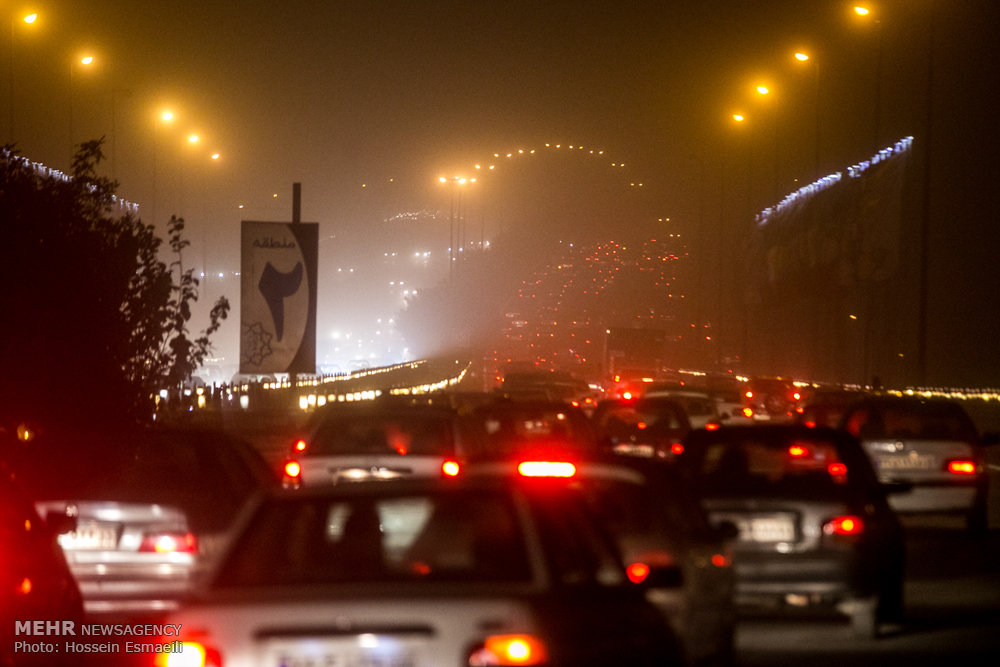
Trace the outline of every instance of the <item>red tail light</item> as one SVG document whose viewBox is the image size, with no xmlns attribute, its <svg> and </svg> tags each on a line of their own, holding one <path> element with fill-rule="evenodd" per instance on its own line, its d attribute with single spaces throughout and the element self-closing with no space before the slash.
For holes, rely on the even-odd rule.
<svg viewBox="0 0 1000 667">
<path fill-rule="evenodd" d="M 562 461 L 523 461 L 518 466 L 518 471 L 520 475 L 527 477 L 573 477 L 576 473 L 576 468 L 573 463 Z"/>
<path fill-rule="evenodd" d="M 670 450 L 673 455 L 681 455 L 684 451 L 684 444 L 677 442 L 671 444 Z"/>
<path fill-rule="evenodd" d="M 731 566 L 732 562 L 731 555 L 718 553 L 712 555 L 711 560 L 712 565 L 718 568 L 727 568 Z"/>
<path fill-rule="evenodd" d="M 823 533 L 829 535 L 848 536 L 861 535 L 864 531 L 864 522 L 861 517 L 853 515 L 845 515 L 836 517 L 828 521 L 823 527 Z"/>
<path fill-rule="evenodd" d="M 742 409 L 742 411 L 743 415 L 747 418 L 751 418 L 754 416 L 754 412 L 752 408 L 748 407 L 746 407 Z"/>
<path fill-rule="evenodd" d="M 486 638 L 482 646 L 471 654 L 468 660 L 468 666 L 493 665 L 509 666 L 514 665 L 542 665 L 548 662 L 547 648 L 540 638 L 530 635 L 494 635 Z"/>
<path fill-rule="evenodd" d="M 222 660 L 218 651 L 200 642 L 191 640 L 181 640 L 179 650 L 172 652 L 158 652 L 154 654 L 153 663 L 154 667 L 222 667 Z M 174 641 L 175 637 L 160 637 L 160 643 L 168 644 Z"/>
<path fill-rule="evenodd" d="M 301 439 L 295 443 L 294 447 L 294 451 L 299 452 L 305 451 L 307 444 L 305 440 Z"/>
<path fill-rule="evenodd" d="M 139 547 L 139 552 L 152 553 L 195 553 L 197 549 L 197 538 L 191 533 L 169 532 L 171 533 L 155 533 L 145 535 Z"/>
<path fill-rule="evenodd" d="M 640 562 L 635 562 L 628 565 L 626 569 L 626 573 L 629 580 L 634 583 L 640 583 L 646 579 L 650 573 L 650 569 L 647 564 Z"/>
<path fill-rule="evenodd" d="M 461 466 L 458 461 L 451 459 L 447 459 L 442 463 L 441 472 L 446 477 L 455 477 L 459 475 L 461 471 Z"/>
<path fill-rule="evenodd" d="M 709 431 L 712 431 L 717 430 L 721 427 L 719 423 L 715 422 L 709 422 L 707 423 L 706 423 L 704 428 Z"/>
<path fill-rule="evenodd" d="M 808 448 L 804 446 L 800 445 L 793 445 L 788 448 L 788 453 L 790 457 L 796 458 L 800 458 L 808 456 L 810 452 Z"/>
<path fill-rule="evenodd" d="M 835 462 L 829 464 L 827 468 L 828 472 L 831 476 L 838 477 L 843 476 L 847 474 L 847 468 L 846 464 L 839 462 Z"/>
<path fill-rule="evenodd" d="M 957 460 L 952 460 L 947 463 L 947 469 L 949 473 L 960 475 L 972 475 L 977 473 L 977 466 L 975 461 L 964 459 L 955 459 Z"/>
<path fill-rule="evenodd" d="M 295 460 L 290 460 L 285 463 L 283 470 L 284 475 L 283 484 L 286 487 L 297 488 L 301 483 L 301 465 Z"/>
</svg>

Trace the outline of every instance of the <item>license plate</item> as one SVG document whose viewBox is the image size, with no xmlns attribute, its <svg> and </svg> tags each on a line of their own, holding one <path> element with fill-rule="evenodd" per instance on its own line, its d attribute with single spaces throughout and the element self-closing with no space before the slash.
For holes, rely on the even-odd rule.
<svg viewBox="0 0 1000 667">
<path fill-rule="evenodd" d="M 919 455 L 912 452 L 909 454 L 905 454 L 894 456 L 884 456 L 878 457 L 878 468 L 881 470 L 929 470 L 934 468 L 936 460 L 934 456 L 930 455 Z"/>
<path fill-rule="evenodd" d="M 116 525 L 92 522 L 78 525 L 75 531 L 59 536 L 58 540 L 63 549 L 78 550 L 109 550 L 117 548 L 118 540 L 118 530 Z"/>
<path fill-rule="evenodd" d="M 271 642 L 270 657 L 264 664 L 276 667 L 417 667 L 418 663 L 413 651 L 404 642 L 374 635 L 361 635 L 350 640 L 322 640 L 308 639 L 280 641 Z"/>
<path fill-rule="evenodd" d="M 781 542 L 794 540 L 795 536 L 794 525 L 789 517 L 770 517 L 766 518 L 754 518 L 749 521 L 749 537 L 750 541 L 759 542 Z"/>
</svg>

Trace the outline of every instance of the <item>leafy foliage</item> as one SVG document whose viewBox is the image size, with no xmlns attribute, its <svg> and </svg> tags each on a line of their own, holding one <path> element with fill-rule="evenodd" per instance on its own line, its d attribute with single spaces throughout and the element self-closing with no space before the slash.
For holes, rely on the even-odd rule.
<svg viewBox="0 0 1000 667">
<path fill-rule="evenodd" d="M 118 183 L 97 175 L 102 139 L 82 144 L 68 176 L 31 163 L 9 146 L 0 151 L 0 228 L 4 231 L 0 247 L 0 312 L 5 313 L 0 330 L 0 412 L 13 417 L 84 419 L 120 418 L 123 412 L 139 418 L 148 411 L 148 398 L 156 389 L 185 380 L 210 351 L 210 339 L 228 313 L 230 304 L 223 296 L 212 309 L 209 326 L 193 340 L 188 331 L 192 303 L 198 299 L 198 281 L 181 266 L 181 252 L 189 243 L 182 238 L 184 219 L 172 218 L 169 227 L 169 250 L 175 258 L 169 265 L 161 259 L 163 240 L 114 194 Z"/>
</svg>

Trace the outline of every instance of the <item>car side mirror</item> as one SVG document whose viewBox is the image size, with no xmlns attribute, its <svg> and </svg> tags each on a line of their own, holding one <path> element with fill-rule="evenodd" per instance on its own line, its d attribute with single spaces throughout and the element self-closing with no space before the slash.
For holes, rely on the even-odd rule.
<svg viewBox="0 0 1000 667">
<path fill-rule="evenodd" d="M 45 521 L 54 535 L 65 534 L 75 531 L 77 527 L 77 517 L 65 514 L 65 512 L 51 511 L 45 515 Z"/>
</svg>

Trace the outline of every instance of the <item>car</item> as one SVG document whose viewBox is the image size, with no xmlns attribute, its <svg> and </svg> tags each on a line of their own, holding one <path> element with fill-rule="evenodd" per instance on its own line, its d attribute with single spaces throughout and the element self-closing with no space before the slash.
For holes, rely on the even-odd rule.
<svg viewBox="0 0 1000 667">
<path fill-rule="evenodd" d="M 597 430 L 601 448 L 620 454 L 670 461 L 683 450 L 683 438 L 692 428 L 683 404 L 671 397 L 641 397 L 634 399 L 608 399 L 600 402 L 591 418 Z"/>
<path fill-rule="evenodd" d="M 895 511 L 906 514 L 937 513 L 963 516 L 970 531 L 981 531 L 987 529 L 987 500 L 989 477 L 985 464 L 985 447 L 975 425 L 961 405 L 952 400 L 905 396 L 882 395 L 868 397 L 854 404 L 843 416 L 839 426 L 860 439 L 883 483 L 901 488 L 889 498 Z"/>
<path fill-rule="evenodd" d="M 184 657 L 209 656 L 202 664 L 247 667 L 261 665 L 612 665 L 680 665 L 678 644 L 657 609 L 646 600 L 643 589 L 629 581 L 612 541 L 579 495 L 566 487 L 519 483 L 504 476 L 447 479 L 420 477 L 284 490 L 261 498 L 248 513 L 227 553 L 184 607 L 166 618 L 166 625 L 181 627 Z"/>
<path fill-rule="evenodd" d="M 736 616 L 733 601 L 732 534 L 712 528 L 688 485 L 672 467 L 650 459 L 602 454 L 588 454 L 570 449 L 560 452 L 548 450 L 544 459 L 533 456 L 538 451 L 528 447 L 518 456 L 499 451 L 496 460 L 481 459 L 470 463 L 465 474 L 508 474 L 547 483 L 562 483 L 579 491 L 616 541 L 631 580 L 645 585 L 648 599 L 660 609 L 678 637 L 688 666 L 729 665 L 733 662 Z"/>
<path fill-rule="evenodd" d="M 8 449 L 4 454 L 11 471 L 31 496 L 40 515 L 75 517 L 75 529 L 59 536 L 58 541 L 79 587 L 87 614 L 114 614 L 153 612 L 174 607 L 197 575 L 217 553 L 242 507 L 256 492 L 278 483 L 277 477 L 250 446 L 216 431 L 160 427 L 76 432 L 65 431 L 47 432 Z"/>
<path fill-rule="evenodd" d="M 413 476 L 453 476 L 458 474 L 464 455 L 465 438 L 461 432 L 457 411 L 445 402 L 439 404 L 396 397 L 386 397 L 378 400 L 328 404 L 316 410 L 305 425 L 303 436 L 294 438 L 289 448 L 283 470 L 285 486 L 293 487 L 336 484 L 373 480 L 384 480 Z"/>
<path fill-rule="evenodd" d="M 542 400 L 531 401 L 498 398 L 488 403 L 476 406 L 462 414 L 463 432 L 469 440 L 466 449 L 467 460 L 472 460 L 478 457 L 494 458 L 505 453 L 522 451 L 526 448 L 548 448 L 560 451 L 568 450 L 585 453 L 598 451 L 598 435 L 594 425 L 583 409 L 560 401 Z"/>
<path fill-rule="evenodd" d="M 841 430 L 790 424 L 760 424 L 693 431 L 685 440 L 685 451 L 675 464 L 693 483 L 698 497 L 712 524 L 732 523 L 739 530 L 733 556 L 737 608 L 742 614 L 781 613 L 806 608 L 848 617 L 856 634 L 871 637 L 902 622 L 905 549 L 901 522 L 889 503 L 866 454 L 854 436 Z"/>
<path fill-rule="evenodd" d="M 32 653 L 14 648 L 16 639 L 26 639 L 16 630 L 16 623 L 37 620 L 54 622 L 65 628 L 64 623 L 78 624 L 84 620 L 83 604 L 79 588 L 56 540 L 59 531 L 69 531 L 73 526 L 72 518 L 65 515 L 41 516 L 25 491 L 10 472 L 0 465 L 0 665 L 7 667 L 22 667 L 51 664 L 52 655 Z M 61 656 L 60 664 L 75 664 L 70 656 Z"/>
<path fill-rule="evenodd" d="M 705 392 L 688 389 L 664 389 L 652 388 L 641 395 L 645 399 L 661 397 L 671 398 L 681 403 L 688 417 L 691 428 L 704 428 L 710 425 L 719 425 L 722 416 L 720 412 L 718 403 L 712 396 Z"/>
<path fill-rule="evenodd" d="M 834 428 L 839 427 L 845 413 L 851 406 L 867 396 L 866 392 L 856 389 L 833 387 L 825 387 L 816 389 L 806 395 L 796 414 L 795 421 L 811 426 L 825 426 Z"/>
<path fill-rule="evenodd" d="M 748 406 L 754 411 L 754 420 L 765 421 L 771 420 L 788 421 L 793 418 L 802 398 L 802 394 L 792 381 L 786 379 L 773 377 L 757 377 L 749 379 L 744 388 L 744 396 Z"/>
</svg>

